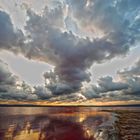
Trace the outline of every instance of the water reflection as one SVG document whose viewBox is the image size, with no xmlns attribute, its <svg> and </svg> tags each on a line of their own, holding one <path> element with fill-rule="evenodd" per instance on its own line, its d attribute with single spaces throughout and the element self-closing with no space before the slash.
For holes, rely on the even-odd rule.
<svg viewBox="0 0 140 140">
<path fill-rule="evenodd" d="M 4 113 L 0 115 L 0 136 L 1 140 L 94 140 L 99 138 L 100 137 L 104 137 L 104 140 L 107 132 L 102 132 L 107 130 L 105 126 L 112 122 L 112 115 L 109 113 L 97 111 L 91 111 L 91 109 L 83 108 L 44 108 L 42 113 L 38 113 L 38 111 L 35 111 L 35 108 L 33 108 L 34 112 L 30 111 L 30 115 L 28 109 L 27 110 L 28 114 L 26 114 L 26 109 L 24 108 L 19 108 L 15 110 L 21 110 L 19 111 L 23 114 L 22 115 L 16 113 L 14 114 L 10 112 L 16 108 L 5 108 L 5 110 L 10 110 L 8 114 L 7 112 L 9 111 L 4 112 L 3 108 L 0 108 L 0 111 Z M 111 125 L 107 126 L 111 128 Z M 101 129 L 105 127 L 105 129 Z M 25 112 L 23 113 L 22 110 Z M 31 107 L 30 110 L 32 110 Z"/>
</svg>

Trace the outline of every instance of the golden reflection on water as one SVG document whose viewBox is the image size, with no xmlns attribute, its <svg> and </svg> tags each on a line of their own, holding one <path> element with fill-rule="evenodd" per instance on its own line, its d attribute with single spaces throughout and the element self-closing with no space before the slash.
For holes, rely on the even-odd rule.
<svg viewBox="0 0 140 140">
<path fill-rule="evenodd" d="M 85 110 L 77 108 L 52 108 L 46 108 L 46 113 L 45 111 L 41 112 L 43 113 L 35 114 L 35 112 L 30 111 L 31 115 L 29 115 L 29 111 L 27 108 L 28 115 L 26 114 L 26 110 L 24 107 L 24 112 L 26 115 L 21 114 L 23 115 L 18 114 L 14 115 L 5 114 L 5 116 L 1 116 L 0 119 L 0 136 L 1 140 L 95 140 L 94 135 L 95 132 L 98 127 L 102 124 L 111 119 L 111 117 L 110 113 L 101 112 L 97 111 Z M 23 110 L 19 107 L 20 111 L 18 112 L 23 112 L 20 110 Z M 12 113 L 12 107 L 10 110 L 11 110 Z M 35 111 L 35 107 L 33 110 Z"/>
</svg>

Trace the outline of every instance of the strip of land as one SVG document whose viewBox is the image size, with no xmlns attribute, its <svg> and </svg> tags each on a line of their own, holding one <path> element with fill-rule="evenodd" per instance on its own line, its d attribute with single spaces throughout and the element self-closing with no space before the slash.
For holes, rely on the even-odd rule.
<svg viewBox="0 0 140 140">
<path fill-rule="evenodd" d="M 57 104 L 59 105 L 52 104 L 48 104 L 44 105 L 40 104 L 4 104 L 0 103 L 0 107 L 140 107 L 140 104 L 134 104 L 124 105 L 126 104 L 122 105 L 81 105 L 83 104 L 79 105 L 70 105 L 72 104 L 68 105 L 70 104 L 66 105 Z"/>
</svg>

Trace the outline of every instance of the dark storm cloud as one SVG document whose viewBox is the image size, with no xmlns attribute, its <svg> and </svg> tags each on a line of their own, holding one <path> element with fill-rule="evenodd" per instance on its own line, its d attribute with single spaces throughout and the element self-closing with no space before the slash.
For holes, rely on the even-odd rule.
<svg viewBox="0 0 140 140">
<path fill-rule="evenodd" d="M 2 12 L 1 13 L 0 17 L 2 32 L 5 33 L 4 39 L 0 36 L 1 43 L 0 47 L 4 49 L 12 50 L 14 47 L 14 52 L 16 51 L 23 54 L 26 57 L 30 59 L 34 59 L 46 62 L 50 64 L 54 65 L 54 72 L 50 73 L 45 73 L 44 76 L 47 81 L 48 78 L 51 82 L 45 86 L 55 95 L 58 95 L 67 93 L 71 93 L 79 91 L 82 86 L 82 82 L 86 81 L 89 82 L 90 80 L 90 74 L 88 70 L 92 65 L 94 63 L 100 63 L 112 58 L 120 56 L 126 54 L 129 49 L 139 38 L 139 26 L 140 28 L 139 22 L 140 18 L 139 15 L 140 3 L 136 0 L 133 4 L 131 0 L 126 0 L 124 3 L 123 0 L 94 0 L 89 1 L 89 5 L 87 4 L 87 0 L 81 0 L 77 1 L 73 0 L 66 0 L 65 4 L 60 4 L 52 10 L 49 6 L 45 8 L 41 15 L 39 15 L 29 9 L 27 11 L 27 15 L 28 19 L 26 23 L 24 41 L 18 38 L 17 34 L 22 31 L 16 32 L 13 28 L 13 26 L 9 17 L 6 13 Z M 112 91 L 127 88 L 127 84 L 117 83 L 113 82 L 109 77 L 105 79 L 100 79 L 99 85 L 102 85 L 103 89 L 99 89 L 104 91 L 108 90 Z M 87 27 L 93 29 L 94 36 L 88 36 L 84 38 L 78 30 L 84 30 L 88 33 Z M 65 15 L 66 9 L 66 3 L 68 7 L 68 15 Z M 105 83 L 106 79 L 110 84 L 110 86 L 106 85 Z M 96 35 L 96 31 L 100 32 L 101 36 Z M 41 97 L 42 99 L 44 95 L 41 90 Z M 6 27 L 4 23 L 8 23 Z M 20 33 L 20 37 L 24 34 Z M 71 31 L 67 30 L 71 29 Z M 70 26 L 69 21 L 71 24 Z"/>
<path fill-rule="evenodd" d="M 44 77 L 46 81 L 45 86 L 46 84 L 46 89 L 47 87 L 50 91 L 51 89 L 51 92 L 55 95 L 64 94 L 62 93 L 66 94 L 71 93 L 73 89 L 72 90 L 71 86 L 65 83 L 61 83 L 63 82 L 59 79 L 58 75 L 55 75 L 57 74 L 51 71 L 49 72 L 44 73 Z M 49 82 L 50 83 L 47 83 L 47 79 Z"/>
<path fill-rule="evenodd" d="M 116 43 L 111 42 L 104 38 L 100 39 L 95 39 L 92 41 L 88 38 L 81 38 L 77 36 L 76 36 L 71 32 L 61 31 L 60 29 L 56 28 L 56 25 L 51 24 L 51 25 L 47 22 L 51 20 L 52 19 L 47 19 L 47 14 L 45 13 L 41 16 L 39 16 L 34 13 L 30 11 L 31 12 L 27 15 L 29 16 L 29 20 L 27 22 L 26 30 L 31 32 L 29 32 L 32 41 L 27 44 L 30 49 L 27 51 L 24 46 L 25 52 L 27 57 L 33 59 L 39 59 L 47 62 L 54 65 L 55 66 L 54 75 L 57 75 L 59 80 L 59 85 L 55 85 L 55 93 L 61 94 L 65 93 L 74 92 L 78 91 L 81 87 L 81 83 L 84 81 L 90 81 L 90 73 L 88 72 L 87 71 L 94 62 L 101 62 L 116 56 L 122 55 L 126 53 L 128 49 L 128 47 L 123 45 L 118 47 Z M 56 22 L 57 24 L 57 18 L 56 20 L 55 24 Z"/>
</svg>

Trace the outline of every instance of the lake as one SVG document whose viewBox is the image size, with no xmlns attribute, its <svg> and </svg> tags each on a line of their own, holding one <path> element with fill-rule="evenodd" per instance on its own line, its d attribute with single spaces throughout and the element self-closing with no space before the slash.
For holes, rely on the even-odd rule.
<svg viewBox="0 0 140 140">
<path fill-rule="evenodd" d="M 108 107 L 102 107 L 104 108 L 98 107 L 0 107 L 0 140 L 109 140 L 117 138 L 117 133 L 114 126 L 114 123 L 116 119 L 116 114 L 112 112 L 103 110 L 116 110 L 116 107 L 112 108 Z M 125 110 L 126 108 L 117 108 L 117 109 L 121 110 L 119 109 Z M 127 108 L 127 111 L 129 109 L 136 109 L 134 108 Z"/>
</svg>

